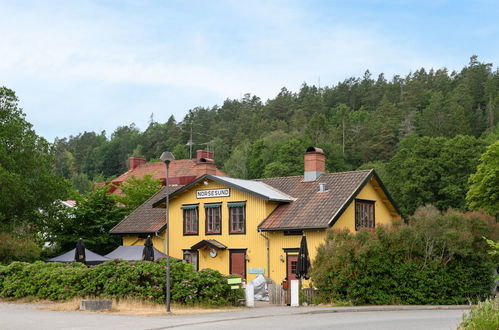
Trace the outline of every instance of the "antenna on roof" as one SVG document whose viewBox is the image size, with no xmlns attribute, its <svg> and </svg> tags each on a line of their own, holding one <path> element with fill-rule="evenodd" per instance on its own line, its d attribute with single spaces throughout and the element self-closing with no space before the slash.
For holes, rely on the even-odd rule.
<svg viewBox="0 0 499 330">
<path fill-rule="evenodd" d="M 190 122 L 190 138 L 186 145 L 188 145 L 190 149 L 190 155 L 189 159 L 192 159 L 192 149 L 193 143 L 192 136 L 193 132 L 192 123 L 192 119 Z"/>
<path fill-rule="evenodd" d="M 210 142 L 203 143 L 201 144 L 206 145 L 206 150 L 209 151 L 214 151 L 212 150 L 211 149 L 212 144 L 213 146 L 213 141 L 208 141 Z"/>
</svg>

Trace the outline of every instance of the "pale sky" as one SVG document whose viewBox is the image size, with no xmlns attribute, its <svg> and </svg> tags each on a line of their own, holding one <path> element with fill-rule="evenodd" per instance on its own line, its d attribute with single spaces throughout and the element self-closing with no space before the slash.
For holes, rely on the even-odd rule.
<svg viewBox="0 0 499 330">
<path fill-rule="evenodd" d="M 152 112 L 156 121 L 165 122 L 172 114 L 179 122 L 194 106 L 211 107 L 229 98 L 239 98 L 246 93 L 258 96 L 264 101 L 275 96 L 283 86 L 296 92 L 304 82 L 331 86 L 351 76 L 360 77 L 368 68 L 375 78 L 382 71 L 389 80 L 395 74 L 405 75 L 422 67 L 427 68 L 459 70 L 468 63 L 470 55 L 477 54 L 480 61 L 493 63 L 496 68 L 499 62 L 499 0 L 454 1 L 355 0 L 347 1 L 284 1 L 84 0 L 48 1 L 0 0 L 0 85 L 14 90 L 20 99 L 20 104 L 37 133 L 50 141 L 88 131 L 106 131 L 108 135 L 118 126 L 134 123 L 142 130 L 146 128 Z"/>
</svg>

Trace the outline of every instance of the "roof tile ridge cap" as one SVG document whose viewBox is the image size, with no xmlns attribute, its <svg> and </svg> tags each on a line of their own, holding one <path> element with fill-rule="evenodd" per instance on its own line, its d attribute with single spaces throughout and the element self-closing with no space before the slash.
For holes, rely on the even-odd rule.
<svg viewBox="0 0 499 330">
<path fill-rule="evenodd" d="M 362 169 L 364 170 L 359 170 L 343 171 L 338 172 L 324 173 L 321 175 L 330 175 L 339 174 L 352 173 L 369 172 L 373 171 L 375 169 Z"/>
<path fill-rule="evenodd" d="M 264 185 L 270 189 L 283 195 L 289 197 L 292 201 L 296 201 L 297 199 L 297 198 L 285 193 L 278 189 L 264 182 L 259 182 L 259 183 Z"/>
<path fill-rule="evenodd" d="M 130 169 L 120 175 L 114 179 L 109 182 L 111 182 L 121 177 L 122 176 L 129 174 L 129 173 L 134 171 L 136 169 Z"/>
<path fill-rule="evenodd" d="M 256 181 L 261 182 L 265 180 L 279 179 L 286 178 L 299 178 L 304 176 L 302 175 L 296 175 L 292 176 L 283 176 L 277 177 L 265 178 L 249 179 L 252 181 Z"/>
</svg>

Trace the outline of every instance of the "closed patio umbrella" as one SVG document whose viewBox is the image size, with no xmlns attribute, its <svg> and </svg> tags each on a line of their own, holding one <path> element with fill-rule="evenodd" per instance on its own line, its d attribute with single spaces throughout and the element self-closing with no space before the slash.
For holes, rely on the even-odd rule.
<svg viewBox="0 0 499 330">
<path fill-rule="evenodd" d="M 78 242 L 77 243 L 75 251 L 75 256 L 74 260 L 77 262 L 81 262 L 85 264 L 86 262 L 85 245 L 83 239 L 80 238 Z"/>
<path fill-rule="evenodd" d="M 154 261 L 154 252 L 152 240 L 150 236 L 149 234 L 144 245 L 142 256 L 142 260 L 149 261 Z"/>
<path fill-rule="evenodd" d="M 310 261 L 307 244 L 306 236 L 302 236 L 297 263 L 296 274 L 298 278 L 303 279 L 307 279 L 309 278 L 308 273 L 308 271 L 310 267 Z"/>
</svg>

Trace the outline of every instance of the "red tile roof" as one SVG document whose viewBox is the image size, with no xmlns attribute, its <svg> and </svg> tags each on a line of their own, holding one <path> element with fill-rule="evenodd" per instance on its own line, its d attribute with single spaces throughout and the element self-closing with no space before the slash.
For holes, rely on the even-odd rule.
<svg viewBox="0 0 499 330">
<path fill-rule="evenodd" d="M 142 179 L 145 175 L 150 174 L 152 175 L 152 179 L 161 180 L 163 185 L 165 184 L 166 170 L 164 162 L 149 162 L 140 165 L 137 167 L 126 172 L 109 182 L 103 182 L 95 184 L 100 186 L 107 185 L 114 185 L 109 188 L 109 193 L 121 195 L 122 191 L 117 187 L 125 181 L 129 179 L 133 176 L 138 179 Z M 205 174 L 200 172 L 200 168 L 196 168 L 196 159 L 181 159 L 179 160 L 175 160 L 170 163 L 169 170 L 169 184 L 184 185 L 192 181 L 199 176 Z M 223 176 L 227 176 L 223 172 L 216 168 L 216 175 Z"/>
<path fill-rule="evenodd" d="M 137 178 L 143 178 L 147 174 L 152 174 L 152 179 L 165 179 L 166 175 L 165 164 L 162 162 L 151 162 L 141 165 L 134 169 L 126 172 L 113 180 L 112 181 L 113 183 L 117 182 L 121 182 L 125 181 L 133 176 Z M 195 168 L 196 164 L 196 159 L 182 159 L 180 160 L 175 160 L 170 163 L 169 170 L 169 178 L 175 178 L 179 177 L 192 176 L 197 177 L 198 174 Z M 216 175 L 224 176 L 225 174 L 218 169 L 217 168 Z"/>
</svg>

